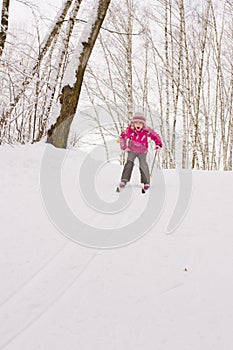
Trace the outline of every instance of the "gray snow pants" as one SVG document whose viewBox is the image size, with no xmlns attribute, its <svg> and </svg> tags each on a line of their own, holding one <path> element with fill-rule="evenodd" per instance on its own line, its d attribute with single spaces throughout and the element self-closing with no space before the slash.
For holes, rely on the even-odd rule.
<svg viewBox="0 0 233 350">
<path fill-rule="evenodd" d="M 142 153 L 144 154 L 138 153 L 128 152 L 127 161 L 124 167 L 121 178 L 121 181 L 125 182 L 129 182 L 130 180 L 134 164 L 136 157 L 139 159 L 139 165 L 141 177 L 141 183 L 146 184 L 150 184 L 150 180 L 149 169 L 146 159 L 147 155 L 147 153 Z"/>
</svg>

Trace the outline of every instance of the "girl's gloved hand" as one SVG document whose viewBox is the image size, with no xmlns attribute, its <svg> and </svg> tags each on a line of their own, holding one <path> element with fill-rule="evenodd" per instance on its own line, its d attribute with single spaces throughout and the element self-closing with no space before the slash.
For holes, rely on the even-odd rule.
<svg viewBox="0 0 233 350">
<path fill-rule="evenodd" d="M 126 150 L 127 146 L 127 140 L 126 139 L 122 139 L 121 137 L 120 142 L 120 147 L 122 150 Z"/>
</svg>

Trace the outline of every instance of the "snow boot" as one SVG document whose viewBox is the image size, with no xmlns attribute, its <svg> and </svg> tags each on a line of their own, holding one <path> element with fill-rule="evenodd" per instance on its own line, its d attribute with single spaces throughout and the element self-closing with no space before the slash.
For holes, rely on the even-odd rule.
<svg viewBox="0 0 233 350">
<path fill-rule="evenodd" d="M 116 190 L 118 192 L 119 192 L 123 190 L 125 188 L 126 184 L 124 181 L 121 181 L 119 185 Z"/>
<path fill-rule="evenodd" d="M 142 190 L 143 195 L 145 193 L 149 190 L 150 186 L 149 184 L 144 184 L 144 186 Z"/>
</svg>

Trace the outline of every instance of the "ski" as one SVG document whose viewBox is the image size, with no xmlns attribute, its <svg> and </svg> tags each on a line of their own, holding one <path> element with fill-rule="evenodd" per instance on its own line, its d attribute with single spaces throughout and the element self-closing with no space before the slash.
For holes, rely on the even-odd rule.
<svg viewBox="0 0 233 350">
<path fill-rule="evenodd" d="M 121 188 L 118 186 L 117 185 L 116 192 L 119 193 L 121 192 L 125 189 L 123 188 L 125 187 Z M 148 189 L 146 189 L 142 188 L 141 191 L 142 194 L 146 194 L 148 191 Z"/>
</svg>

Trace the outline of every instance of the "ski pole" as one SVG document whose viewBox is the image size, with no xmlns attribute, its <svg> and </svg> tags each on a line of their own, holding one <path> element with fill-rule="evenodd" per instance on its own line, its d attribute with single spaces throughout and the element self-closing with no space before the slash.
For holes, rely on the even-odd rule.
<svg viewBox="0 0 233 350">
<path fill-rule="evenodd" d="M 122 150 L 120 163 L 121 165 L 125 165 L 125 150 Z"/>
<path fill-rule="evenodd" d="M 154 156 L 152 164 L 150 174 L 151 179 L 152 177 L 153 169 L 155 164 L 156 156 L 158 152 L 156 149 Z"/>
</svg>

